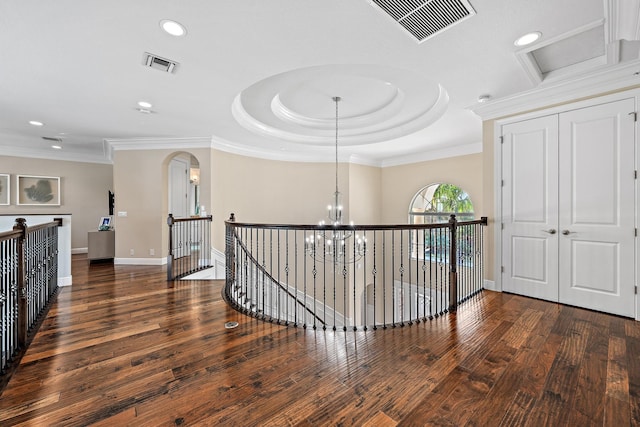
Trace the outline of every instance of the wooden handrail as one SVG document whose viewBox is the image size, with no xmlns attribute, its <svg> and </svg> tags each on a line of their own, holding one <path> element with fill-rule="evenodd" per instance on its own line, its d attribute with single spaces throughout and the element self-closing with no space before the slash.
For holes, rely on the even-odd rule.
<svg viewBox="0 0 640 427">
<path fill-rule="evenodd" d="M 307 230 L 330 231 L 355 231 L 362 230 L 371 231 L 394 230 L 405 230 L 449 228 L 450 223 L 422 224 L 406 224 L 382 225 L 378 224 L 372 225 L 361 224 L 353 225 L 329 225 L 289 224 L 277 224 L 255 223 L 244 223 L 228 220 L 224 224 L 233 227 L 271 229 L 288 229 Z M 457 221 L 457 226 L 480 224 L 488 225 L 488 217 L 481 217 L 480 219 L 469 221 Z"/>
<path fill-rule="evenodd" d="M 55 218 L 54 221 L 47 223 L 34 225 L 27 228 L 27 233 L 37 231 L 41 229 L 47 228 L 51 226 L 63 226 L 63 218 Z M 0 242 L 8 240 L 19 237 L 23 234 L 22 230 L 14 227 L 14 229 L 8 231 L 0 232 Z M 16 221 L 21 218 L 17 218 L 16 220 Z"/>
<path fill-rule="evenodd" d="M 200 262 L 204 259 L 211 261 L 208 253 L 210 250 L 210 224 L 206 224 L 212 222 L 212 215 L 197 217 L 175 218 L 172 213 L 167 216 L 168 234 L 168 244 L 167 269 L 167 280 L 171 281 L 213 266 L 208 262 L 206 266 Z M 190 227 L 195 226 L 200 232 L 199 239 L 204 242 L 202 249 L 206 250 L 206 256 L 202 258 L 199 253 L 199 259 L 192 259 L 189 257 L 190 262 L 186 263 L 182 262 L 178 266 L 175 262 L 174 243 L 180 243 L 180 241 L 175 241 L 176 237 L 174 233 L 176 229 L 183 229 L 183 227 Z M 181 242 L 185 244 L 188 242 Z"/>
<path fill-rule="evenodd" d="M 0 242 L 20 237 L 22 235 L 22 231 L 18 230 L 12 230 L 10 231 L 0 232 Z"/>
<path fill-rule="evenodd" d="M 333 330 L 340 323 L 336 321 L 336 313 L 342 309 L 342 329 L 346 331 L 348 326 L 367 328 L 368 321 L 373 322 L 373 327 L 410 323 L 456 311 L 458 304 L 483 290 L 482 230 L 488 223 L 487 217 L 469 221 L 458 221 L 455 215 L 451 214 L 448 222 L 434 224 L 350 225 L 266 224 L 236 222 L 233 213 L 226 223 L 226 276 L 225 299 L 235 308 L 248 315 L 296 325 L 300 316 L 325 326 L 325 322 L 316 313 L 316 291 L 320 292 L 319 303 L 323 311 L 333 310 Z M 267 286 L 283 292 L 285 312 L 279 306 L 267 306 L 259 317 L 252 306 L 254 293 L 257 301 L 264 300 Z M 308 295 L 307 288 L 313 292 L 312 309 L 305 299 L 289 291 L 294 283 Z M 329 236 L 316 239 L 316 233 Z M 280 282 L 280 273 L 287 278 Z M 319 243 L 320 251 L 315 251 Z"/>
<path fill-rule="evenodd" d="M 177 218 L 170 214 L 169 217 L 173 223 L 179 222 L 196 221 L 212 221 L 212 215 L 202 217 L 200 216 Z"/>
</svg>

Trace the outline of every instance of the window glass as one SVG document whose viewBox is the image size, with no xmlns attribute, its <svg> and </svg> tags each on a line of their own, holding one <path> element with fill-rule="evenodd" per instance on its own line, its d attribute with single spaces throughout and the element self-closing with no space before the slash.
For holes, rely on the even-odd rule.
<svg viewBox="0 0 640 427">
<path fill-rule="evenodd" d="M 448 222 L 450 214 L 455 214 L 459 221 L 472 220 L 474 215 L 472 202 L 468 194 L 458 187 L 452 184 L 442 183 L 436 183 L 423 188 L 414 197 L 409 209 L 409 223 L 414 224 L 424 224 L 444 222 Z"/>
<path fill-rule="evenodd" d="M 467 193 L 455 185 L 444 183 L 436 183 L 423 188 L 414 197 L 409 208 L 409 224 L 421 224 L 444 223 L 448 222 L 451 214 L 455 214 L 458 221 L 469 221 L 474 219 L 473 203 Z M 429 260 L 433 262 L 448 263 L 449 253 L 449 231 L 441 229 L 419 231 L 411 235 L 411 252 L 412 258 Z M 468 236 L 463 236 L 464 231 L 460 231 L 458 238 L 458 251 L 466 251 L 469 245 L 465 243 Z"/>
</svg>

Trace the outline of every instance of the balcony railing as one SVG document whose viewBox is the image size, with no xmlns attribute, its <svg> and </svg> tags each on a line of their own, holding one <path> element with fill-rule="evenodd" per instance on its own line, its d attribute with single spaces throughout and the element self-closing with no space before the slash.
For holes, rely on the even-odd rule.
<svg viewBox="0 0 640 427">
<path fill-rule="evenodd" d="M 19 354 L 24 351 L 58 290 L 58 227 L 62 225 L 62 218 L 48 223 L 28 227 L 24 218 L 17 218 L 13 231 L 0 233 L 0 348 L 0 380 L 6 377 L 6 369 L 12 361 L 19 358 Z"/>
<path fill-rule="evenodd" d="M 328 329 L 374 329 L 409 324 L 427 320 L 457 309 L 458 304 L 483 290 L 483 226 L 487 224 L 487 219 L 459 222 L 453 214 L 445 224 L 330 226 L 237 223 L 233 214 L 226 224 L 226 272 L 225 299 L 237 310 L 260 319 L 287 325 Z"/>
<path fill-rule="evenodd" d="M 199 271 L 212 267 L 211 246 L 211 228 L 212 216 L 200 217 L 174 218 L 172 214 L 169 214 L 167 221 L 169 228 L 169 244 L 167 274 L 167 279 L 170 281 L 181 278 Z"/>
</svg>

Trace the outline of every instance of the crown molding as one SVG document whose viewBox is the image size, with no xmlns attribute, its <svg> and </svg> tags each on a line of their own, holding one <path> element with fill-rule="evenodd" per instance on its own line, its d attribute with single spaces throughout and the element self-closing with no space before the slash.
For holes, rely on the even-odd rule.
<svg viewBox="0 0 640 427">
<path fill-rule="evenodd" d="M 428 150 L 423 152 L 388 158 L 383 160 L 378 160 L 358 154 L 348 153 L 339 155 L 339 162 L 345 163 L 384 168 L 403 165 L 473 154 L 482 153 L 482 141 L 474 143 Z M 326 149 L 313 149 L 309 147 L 304 151 L 275 151 L 266 149 L 250 148 L 232 143 L 221 138 L 213 137 L 211 145 L 213 149 L 241 156 L 258 158 L 267 160 L 310 163 L 330 163 L 335 162 L 335 151 Z"/>
<path fill-rule="evenodd" d="M 311 146 L 296 150 L 284 150 L 264 149 L 257 147 L 250 147 L 234 143 L 225 139 L 213 136 L 211 140 L 211 148 L 221 151 L 236 155 L 276 161 L 298 162 L 309 163 L 324 163 L 335 162 L 335 152 L 333 147 L 323 147 Z M 342 149 L 343 153 L 339 155 L 339 161 L 351 163 L 355 160 L 359 163 L 366 164 L 371 164 L 371 160 L 346 153 L 349 149 Z"/>
<path fill-rule="evenodd" d="M 547 107 L 552 105 L 571 101 L 612 91 L 630 88 L 640 84 L 640 60 L 635 60 L 607 67 L 603 67 L 596 71 L 587 75 L 575 76 L 570 80 L 559 81 L 511 96 L 494 100 L 484 105 L 469 107 L 474 113 L 480 116 L 482 120 L 490 120 L 526 111 Z"/>
<path fill-rule="evenodd" d="M 105 139 L 106 144 L 114 151 L 125 150 L 144 150 L 167 149 L 202 148 L 211 148 L 211 137 L 188 137 L 166 138 L 160 138 L 146 137 L 144 138 L 122 139 Z"/>
<path fill-rule="evenodd" d="M 1 157 L 10 156 L 14 157 L 43 159 L 57 161 L 67 161 L 84 163 L 113 164 L 112 159 L 105 156 L 65 152 L 64 150 L 41 149 L 27 148 L 23 148 L 11 146 L 1 146 L 0 150 L 2 153 Z"/>
</svg>

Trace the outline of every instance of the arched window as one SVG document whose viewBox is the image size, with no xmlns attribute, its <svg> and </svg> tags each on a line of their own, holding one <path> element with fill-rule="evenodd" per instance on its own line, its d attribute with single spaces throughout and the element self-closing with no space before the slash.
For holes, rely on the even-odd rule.
<svg viewBox="0 0 640 427">
<path fill-rule="evenodd" d="M 444 222 L 448 222 L 450 214 L 455 214 L 459 221 L 463 221 L 472 220 L 474 216 L 473 204 L 468 194 L 458 187 L 452 184 L 444 183 L 436 183 L 423 188 L 414 196 L 409 209 L 409 224 L 426 224 Z"/>
<path fill-rule="evenodd" d="M 444 223 L 448 222 L 451 214 L 455 214 L 458 221 L 469 221 L 474 219 L 473 203 L 467 193 L 455 185 L 444 183 L 436 183 L 423 188 L 414 197 L 409 208 L 409 224 L 421 224 Z M 440 231 L 433 230 L 411 235 L 411 252 L 412 258 L 424 259 L 436 262 L 448 262 L 449 233 Z M 463 249 L 462 242 L 459 249 Z"/>
</svg>

